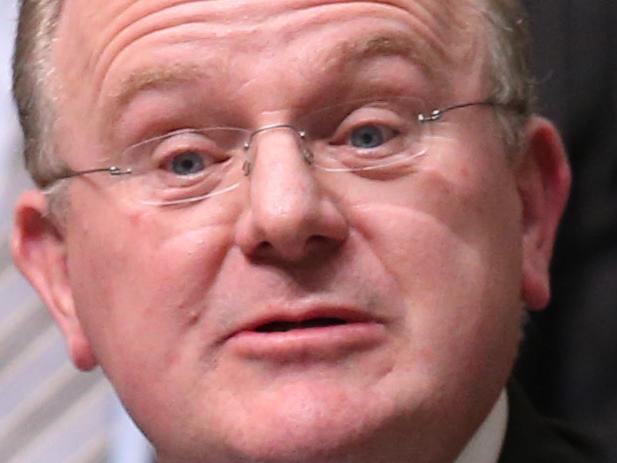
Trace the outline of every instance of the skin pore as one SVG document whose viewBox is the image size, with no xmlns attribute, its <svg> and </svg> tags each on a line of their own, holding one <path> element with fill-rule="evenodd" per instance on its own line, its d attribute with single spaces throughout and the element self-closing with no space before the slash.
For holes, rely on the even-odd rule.
<svg viewBox="0 0 617 463">
<path fill-rule="evenodd" d="M 452 462 L 489 411 L 506 382 L 518 347 L 523 304 L 541 307 L 548 296 L 546 268 L 554 231 L 567 188 L 567 172 L 552 128 L 542 121 L 530 124 L 529 141 L 544 157 L 523 153 L 515 166 L 508 160 L 493 111 L 477 108 L 455 112 L 431 128 L 429 150 L 409 172 L 390 175 L 387 180 L 369 175 L 317 172 L 303 160 L 291 131 L 265 131 L 252 142 L 252 174 L 234 191 L 186 206 L 164 208 L 140 204 L 123 195 L 122 183 L 102 176 L 79 177 L 69 184 L 70 205 L 62 231 L 44 232 L 29 254 L 49 264 L 44 277 L 33 277 L 64 332 L 75 364 L 84 369 L 102 366 L 132 416 L 154 444 L 161 462 Z M 466 2 L 406 1 L 243 1 L 115 0 L 103 2 L 67 0 L 53 53 L 62 114 L 57 125 L 63 160 L 75 170 L 110 164 L 125 147 L 173 130 L 225 125 L 252 129 L 275 123 L 295 124 L 307 114 L 329 105 L 368 97 L 425 99 L 427 109 L 486 99 L 485 59 L 473 30 L 477 20 Z M 258 337 L 249 333 L 269 322 L 334 313 L 358 323 L 348 328 Z M 44 211 L 44 197 L 32 194 L 21 209 Z"/>
</svg>

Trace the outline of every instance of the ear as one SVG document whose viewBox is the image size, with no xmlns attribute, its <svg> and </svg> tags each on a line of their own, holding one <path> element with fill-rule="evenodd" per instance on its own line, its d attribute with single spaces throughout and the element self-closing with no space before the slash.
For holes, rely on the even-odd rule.
<svg viewBox="0 0 617 463">
<path fill-rule="evenodd" d="M 571 184 L 571 174 L 564 147 L 558 132 L 552 123 L 541 117 L 532 117 L 526 128 L 526 148 L 517 167 L 517 183 L 522 202 L 523 214 L 522 298 L 530 309 L 543 309 L 550 301 L 550 278 L 549 269 L 557 228 L 566 204 Z"/>
<path fill-rule="evenodd" d="M 18 201 L 15 212 L 15 222 L 12 243 L 13 258 L 17 266 L 36 289 L 64 334 L 68 349 L 73 362 L 80 370 L 91 370 L 98 364 L 76 312 L 67 269 L 67 258 L 65 236 L 49 212 L 48 198 L 41 191 L 31 191 L 22 195 Z"/>
</svg>

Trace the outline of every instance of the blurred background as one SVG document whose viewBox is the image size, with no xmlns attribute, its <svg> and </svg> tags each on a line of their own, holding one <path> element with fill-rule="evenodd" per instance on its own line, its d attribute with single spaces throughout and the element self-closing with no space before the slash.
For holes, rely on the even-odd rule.
<svg viewBox="0 0 617 463">
<path fill-rule="evenodd" d="M 558 241 L 554 263 L 553 300 L 548 311 L 532 314 L 516 374 L 538 409 L 545 414 L 571 421 L 602 441 L 612 455 L 611 461 L 617 461 L 617 186 L 617 32 L 617 3 L 613 0 L 527 0 L 534 37 L 533 61 L 540 94 L 539 109 L 561 127 L 575 173 L 573 193 Z M 12 265 L 8 245 L 13 203 L 20 192 L 31 186 L 22 166 L 20 131 L 13 111 L 10 90 L 10 62 L 16 12 L 15 0 L 3 0 L 0 9 L 0 463 L 147 463 L 151 452 L 118 403 L 101 372 L 78 373 L 68 361 L 61 336 L 34 293 Z"/>
<path fill-rule="evenodd" d="M 21 133 L 12 104 L 10 64 L 16 16 L 16 0 L 3 0 L 0 4 L 0 463 L 140 463 L 148 460 L 149 449 L 118 403 L 109 384 L 99 371 L 88 373 L 78 372 L 70 363 L 60 334 L 34 292 L 12 265 L 9 249 L 9 235 L 12 224 L 12 209 L 17 195 L 32 185 L 23 167 L 21 152 Z"/>
<path fill-rule="evenodd" d="M 533 38 L 533 62 L 540 98 L 540 112 L 556 122 L 562 133 L 571 161 L 574 176 L 572 193 L 558 239 L 553 264 L 553 298 L 548 310 L 532 314 L 516 374 L 537 408 L 546 415 L 558 417 L 575 423 L 603 441 L 610 453 L 610 462 L 617 462 L 617 55 L 617 2 L 613 0 L 523 0 L 529 10 Z"/>
</svg>

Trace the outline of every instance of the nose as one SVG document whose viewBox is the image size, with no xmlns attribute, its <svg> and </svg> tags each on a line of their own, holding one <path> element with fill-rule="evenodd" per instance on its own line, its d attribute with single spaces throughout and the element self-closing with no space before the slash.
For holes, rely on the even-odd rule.
<svg viewBox="0 0 617 463">
<path fill-rule="evenodd" d="M 325 189 L 313 174 L 313 170 L 302 153 L 303 143 L 293 129 L 283 126 L 267 132 L 259 133 L 251 140 L 250 155 L 252 162 L 249 181 L 249 197 L 246 208 L 239 220 L 236 233 L 236 241 L 244 254 L 252 258 L 295 262 L 333 250 L 346 240 L 348 233 L 347 221 L 335 197 Z"/>
</svg>

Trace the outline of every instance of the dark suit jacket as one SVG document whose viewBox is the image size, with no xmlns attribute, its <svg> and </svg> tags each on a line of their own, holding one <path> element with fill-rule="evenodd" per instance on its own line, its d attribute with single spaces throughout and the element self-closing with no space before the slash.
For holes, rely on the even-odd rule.
<svg viewBox="0 0 617 463">
<path fill-rule="evenodd" d="M 498 463 L 609 463 L 608 457 L 602 453 L 601 447 L 589 437 L 583 435 L 559 423 L 545 418 L 538 414 L 528 401 L 521 389 L 516 385 L 511 385 L 508 390 L 509 404 L 509 416 L 505 439 L 500 458 Z"/>
<path fill-rule="evenodd" d="M 533 38 L 533 60 L 540 91 L 540 110 L 556 122 L 562 131 L 572 163 L 574 178 L 572 196 L 560 231 L 553 268 L 553 301 L 547 311 L 532 314 L 520 360 L 517 377 L 537 409 L 544 415 L 557 417 L 584 426 L 586 431 L 603 438 L 612 450 L 612 461 L 617 462 L 617 344 L 615 337 L 617 328 L 617 0 L 524 0 L 530 11 Z"/>
</svg>

